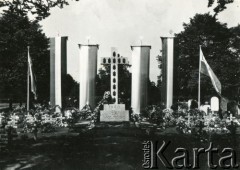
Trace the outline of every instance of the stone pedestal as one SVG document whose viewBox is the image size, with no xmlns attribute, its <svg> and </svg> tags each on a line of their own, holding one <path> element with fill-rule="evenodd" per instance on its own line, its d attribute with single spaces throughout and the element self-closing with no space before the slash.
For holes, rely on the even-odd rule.
<svg viewBox="0 0 240 170">
<path fill-rule="evenodd" d="M 127 110 L 125 110 L 125 104 L 105 104 L 104 107 L 104 109 L 100 111 L 100 122 L 118 122 L 129 121 L 129 111 Z"/>
</svg>

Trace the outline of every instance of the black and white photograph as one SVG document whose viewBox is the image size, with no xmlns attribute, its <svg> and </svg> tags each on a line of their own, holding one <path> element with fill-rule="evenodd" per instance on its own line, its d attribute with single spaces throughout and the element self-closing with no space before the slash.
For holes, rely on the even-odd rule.
<svg viewBox="0 0 240 170">
<path fill-rule="evenodd" d="M 240 0 L 47 0 L 0 0 L 0 170 L 94 170 L 191 169 L 207 170 L 240 169 Z"/>
</svg>

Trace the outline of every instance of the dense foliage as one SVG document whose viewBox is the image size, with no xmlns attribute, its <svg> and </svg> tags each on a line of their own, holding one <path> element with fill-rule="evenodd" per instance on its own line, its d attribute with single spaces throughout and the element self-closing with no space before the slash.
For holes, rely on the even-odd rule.
<svg viewBox="0 0 240 170">
<path fill-rule="evenodd" d="M 31 13 L 37 20 L 41 20 L 49 16 L 50 14 L 50 9 L 56 7 L 63 8 L 64 6 L 69 5 L 69 1 L 71 0 L 1 0 L 0 3 L 0 8 L 2 7 L 7 8 L 7 9 L 20 15 L 25 15 L 29 13 Z M 214 6 L 214 11 L 216 16 L 219 12 L 220 12 L 226 9 L 226 5 L 235 1 L 233 0 L 217 0 L 216 5 L 214 4 L 215 0 L 208 0 L 208 7 Z M 76 0 L 74 1 L 78 1 L 80 0 Z"/>
<path fill-rule="evenodd" d="M 39 100 L 47 99 L 48 101 L 49 93 L 49 83 L 50 85 L 49 68 L 50 68 L 49 63 L 48 39 L 43 32 L 39 24 L 35 21 L 31 21 L 25 16 L 20 16 L 14 13 L 7 11 L 3 15 L 0 19 L 0 85 L 1 83 L 0 92 L 0 99 L 12 98 L 14 100 L 22 101 L 26 99 L 27 81 L 27 46 L 30 46 L 30 55 L 32 59 L 33 66 L 34 72 L 36 76 L 37 82 L 37 90 Z"/>
<path fill-rule="evenodd" d="M 237 36 L 239 28 L 237 27 L 233 29 L 228 29 L 226 24 L 220 23 L 215 17 L 208 14 L 197 14 L 192 18 L 190 19 L 190 23 L 183 23 L 184 31 L 183 31 L 176 35 L 176 41 L 177 41 L 175 50 L 177 67 L 177 74 L 175 78 L 177 87 L 178 96 L 182 96 L 186 98 L 197 98 L 198 86 L 199 58 L 199 46 L 201 45 L 204 56 L 212 69 L 220 81 L 222 85 L 222 95 L 231 98 L 235 98 L 237 95 L 236 91 L 240 83 L 239 79 L 240 73 L 239 46 L 236 45 L 239 44 L 239 37 Z M 213 95 L 217 95 L 208 77 L 201 75 L 201 95 L 206 98 L 201 98 L 205 101 Z"/>
<path fill-rule="evenodd" d="M 214 6 L 214 2 L 218 3 L 217 4 L 214 8 L 215 16 L 219 13 L 227 8 L 226 5 L 230 3 L 232 3 L 235 1 L 233 0 L 216 0 L 218 1 L 214 0 L 208 0 L 208 7 L 210 7 Z"/>
<path fill-rule="evenodd" d="M 57 6 L 60 8 L 63 8 L 64 6 L 69 4 L 67 0 L 1 0 L 0 3 L 0 7 L 7 7 L 8 9 L 9 10 L 19 15 L 27 15 L 29 12 L 36 17 L 37 20 L 41 20 L 49 16 L 50 14 L 50 9 Z M 79 0 L 75 0 L 77 1 Z"/>
</svg>

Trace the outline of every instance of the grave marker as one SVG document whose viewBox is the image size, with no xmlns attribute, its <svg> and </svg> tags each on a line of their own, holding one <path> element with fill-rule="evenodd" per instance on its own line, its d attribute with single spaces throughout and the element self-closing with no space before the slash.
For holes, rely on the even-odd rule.
<svg viewBox="0 0 240 170">
<path fill-rule="evenodd" d="M 102 60 L 101 64 L 111 64 L 111 93 L 113 100 L 114 104 L 104 104 L 104 109 L 100 111 L 100 121 L 103 122 L 116 122 L 129 121 L 129 111 L 125 110 L 125 104 L 118 104 L 118 65 L 121 64 L 129 64 L 128 60 L 124 57 L 120 57 L 120 54 L 118 54 L 116 48 L 113 48 L 111 49 L 112 53 L 112 57 L 108 57 L 102 58 Z M 107 93 L 105 93 L 103 98 L 107 98 Z"/>
<path fill-rule="evenodd" d="M 201 105 L 200 108 L 201 111 L 205 112 L 206 115 L 208 115 L 210 111 L 211 106 L 208 104 L 204 104 L 206 105 Z"/>
<path fill-rule="evenodd" d="M 0 125 L 2 125 L 2 120 L 4 117 L 1 112 L 0 115 Z"/>
<path fill-rule="evenodd" d="M 208 114 L 207 116 L 203 116 L 204 120 L 204 125 L 207 126 L 208 126 L 212 118 L 212 114 Z"/>
<path fill-rule="evenodd" d="M 230 120 L 230 124 L 231 123 L 229 127 L 231 129 L 229 129 L 231 133 L 231 134 L 235 134 L 236 130 L 236 128 L 233 123 L 234 123 L 233 120 L 234 119 L 236 118 L 234 117 L 233 116 L 231 113 L 229 117 L 226 117 Z"/>
<path fill-rule="evenodd" d="M 235 116 L 234 118 L 232 114 L 231 113 L 229 118 L 232 123 L 233 119 L 235 119 Z"/>
<path fill-rule="evenodd" d="M 117 49 L 113 47 L 112 46 L 111 52 L 112 50 L 112 57 L 106 57 L 102 58 L 101 64 L 110 64 L 111 66 L 111 95 L 114 103 L 117 104 L 118 104 L 118 65 L 121 64 L 129 64 L 128 59 L 125 57 L 119 56 L 121 55 L 117 53 Z"/>
<path fill-rule="evenodd" d="M 192 99 L 188 100 L 188 104 L 187 102 L 188 106 L 188 110 L 190 110 L 192 101 Z"/>
<path fill-rule="evenodd" d="M 61 116 L 57 117 L 57 120 L 61 121 L 60 122 L 60 126 L 63 126 L 63 120 L 66 118 L 62 116 L 62 113 Z"/>
<path fill-rule="evenodd" d="M 216 97 L 212 97 L 211 100 L 211 111 L 213 112 L 217 111 L 215 112 L 219 111 L 219 99 Z"/>
<path fill-rule="evenodd" d="M 188 122 L 187 123 L 188 126 L 190 126 L 191 117 L 192 118 L 194 117 L 189 115 L 191 114 L 188 112 L 188 115 L 184 117 L 187 118 Z"/>
</svg>

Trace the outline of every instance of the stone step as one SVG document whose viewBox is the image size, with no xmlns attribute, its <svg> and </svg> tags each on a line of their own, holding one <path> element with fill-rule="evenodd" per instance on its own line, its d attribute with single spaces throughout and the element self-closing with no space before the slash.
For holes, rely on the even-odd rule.
<svg viewBox="0 0 240 170">
<path fill-rule="evenodd" d="M 136 127 L 132 124 L 134 123 L 128 122 L 100 122 L 95 124 L 95 128 L 122 128 L 126 127 L 124 128 L 131 127 Z"/>
<path fill-rule="evenodd" d="M 80 121 L 74 124 L 75 127 L 83 127 L 90 126 L 88 125 L 92 122 L 88 121 Z"/>
<path fill-rule="evenodd" d="M 117 127 L 119 128 L 105 127 L 97 128 L 95 127 L 86 133 L 86 135 L 88 135 L 92 134 L 94 136 L 92 136 L 93 138 L 106 137 L 134 137 L 138 136 L 139 137 L 146 134 L 140 129 L 135 127 Z"/>
</svg>

